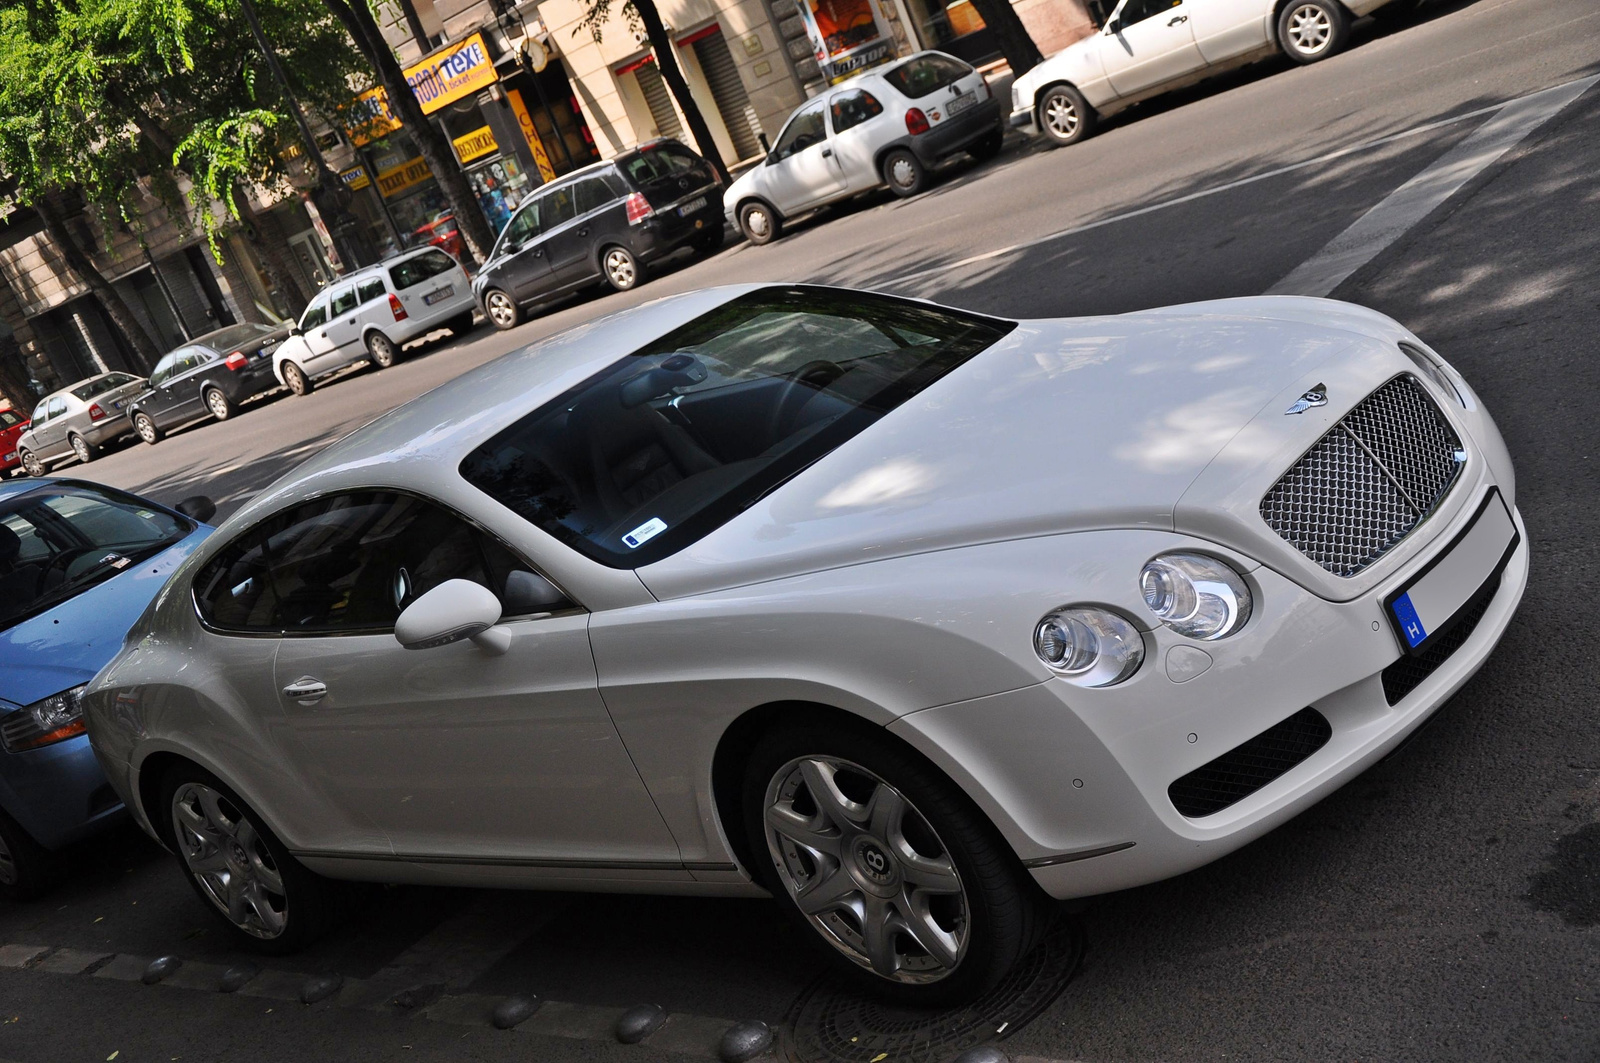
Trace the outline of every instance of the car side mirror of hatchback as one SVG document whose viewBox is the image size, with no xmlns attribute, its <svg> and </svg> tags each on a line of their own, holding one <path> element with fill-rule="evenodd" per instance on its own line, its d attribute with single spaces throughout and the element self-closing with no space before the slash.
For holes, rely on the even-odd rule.
<svg viewBox="0 0 1600 1063">
<path fill-rule="evenodd" d="M 203 523 L 209 522 L 216 514 L 217 508 L 214 502 L 209 497 L 202 495 L 188 496 L 173 507 L 176 511 L 198 522 Z"/>
<path fill-rule="evenodd" d="M 452 578 L 419 597 L 402 611 L 395 624 L 394 637 L 407 650 L 429 649 L 468 639 L 490 654 L 504 654 L 510 645 L 511 633 L 498 625 L 502 612 L 500 600 L 488 589 L 469 580 Z"/>
</svg>

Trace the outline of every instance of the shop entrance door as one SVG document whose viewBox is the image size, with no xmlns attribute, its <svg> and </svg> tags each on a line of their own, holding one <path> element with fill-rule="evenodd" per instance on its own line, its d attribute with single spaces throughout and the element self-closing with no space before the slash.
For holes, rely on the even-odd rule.
<svg viewBox="0 0 1600 1063">
<path fill-rule="evenodd" d="M 337 276 L 322 248 L 315 231 L 309 229 L 290 238 L 289 243 L 294 253 L 294 260 L 302 272 L 301 280 L 311 290 L 321 290 Z"/>
</svg>

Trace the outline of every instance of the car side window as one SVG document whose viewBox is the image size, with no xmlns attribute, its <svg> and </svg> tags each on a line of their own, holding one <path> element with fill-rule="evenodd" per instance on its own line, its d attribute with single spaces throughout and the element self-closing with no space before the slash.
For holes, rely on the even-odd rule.
<svg viewBox="0 0 1600 1063">
<path fill-rule="evenodd" d="M 830 105 L 833 128 L 836 133 L 844 131 L 867 121 L 883 112 L 883 106 L 876 98 L 864 90 L 854 90 L 836 94 L 832 99 Z"/>
<path fill-rule="evenodd" d="M 525 205 L 513 218 L 507 226 L 503 239 L 505 246 L 524 244 L 540 233 L 538 204 L 536 200 Z"/>
<path fill-rule="evenodd" d="M 330 316 L 336 317 L 356 308 L 358 300 L 355 287 L 348 287 L 335 292 L 331 297 L 330 310 Z"/>
<path fill-rule="evenodd" d="M 327 319 L 327 303 L 325 299 L 319 298 L 310 305 L 303 314 L 300 324 L 301 332 L 308 332 L 323 325 Z"/>
<path fill-rule="evenodd" d="M 540 198 L 540 215 L 543 231 L 548 232 L 574 219 L 578 214 L 574 185 L 569 185 L 556 189 Z"/>
<path fill-rule="evenodd" d="M 66 411 L 66 402 L 64 398 L 60 397 L 54 397 L 49 400 L 48 407 L 48 417 L 51 419 L 62 416 Z"/>
<path fill-rule="evenodd" d="M 152 387 L 159 386 L 172 377 L 175 371 L 174 367 L 177 360 L 177 352 L 173 352 L 162 357 L 153 370 L 148 381 Z"/>
<path fill-rule="evenodd" d="M 818 100 L 799 111 L 785 128 L 773 150 L 773 155 L 781 161 L 811 146 L 826 141 L 824 101 Z"/>
<path fill-rule="evenodd" d="M 1118 16 L 1117 22 L 1120 27 L 1130 26 L 1143 21 L 1179 5 L 1183 0 L 1128 0 Z"/>
<path fill-rule="evenodd" d="M 175 375 L 184 373 L 199 367 L 205 363 L 212 360 L 214 356 L 208 351 L 203 348 L 195 347 L 188 347 L 176 352 L 178 356 L 174 368 Z"/>
<path fill-rule="evenodd" d="M 606 206 L 616 198 L 604 180 L 598 176 L 579 181 L 575 187 L 576 209 L 578 216 L 583 215 Z"/>
<path fill-rule="evenodd" d="M 384 297 L 387 290 L 382 278 L 378 277 L 362 282 L 358 288 L 358 300 L 361 305 Z"/>
<path fill-rule="evenodd" d="M 43 424 L 49 419 L 48 402 L 40 402 L 31 415 L 31 422 L 36 425 Z"/>
<path fill-rule="evenodd" d="M 289 635 L 340 634 L 390 631 L 402 610 L 419 596 L 450 579 L 466 579 L 489 588 L 506 602 L 512 573 L 532 568 L 488 534 L 432 502 L 397 492 L 361 491 L 325 497 L 292 508 L 253 527 L 222 550 L 201 571 L 193 584 L 196 604 L 205 620 L 217 628 L 246 632 L 282 632 Z"/>
</svg>

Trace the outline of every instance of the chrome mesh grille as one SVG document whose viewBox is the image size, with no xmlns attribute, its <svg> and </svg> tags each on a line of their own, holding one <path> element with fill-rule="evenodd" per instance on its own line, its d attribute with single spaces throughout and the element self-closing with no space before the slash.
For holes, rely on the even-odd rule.
<svg viewBox="0 0 1600 1063">
<path fill-rule="evenodd" d="M 1324 569 L 1344 578 L 1358 574 L 1399 542 L 1440 502 L 1458 475 L 1464 455 L 1458 438 L 1415 379 L 1404 375 L 1391 380 L 1358 404 L 1278 481 L 1261 501 L 1261 515 L 1274 531 Z"/>
</svg>

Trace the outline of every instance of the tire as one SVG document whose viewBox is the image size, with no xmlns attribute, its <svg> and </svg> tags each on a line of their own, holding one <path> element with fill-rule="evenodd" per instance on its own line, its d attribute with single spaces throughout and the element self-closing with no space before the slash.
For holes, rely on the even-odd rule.
<svg viewBox="0 0 1600 1063">
<path fill-rule="evenodd" d="M 58 867 L 54 855 L 39 845 L 23 828 L 4 812 L 0 810 L 0 901 L 19 902 L 33 900 L 49 891 L 57 881 Z"/>
<path fill-rule="evenodd" d="M 880 165 L 880 174 L 892 192 L 902 198 L 908 198 L 922 192 L 928 183 L 926 169 L 914 153 L 907 149 L 897 148 L 885 154 Z"/>
<path fill-rule="evenodd" d="M 738 213 L 739 226 L 747 241 L 754 245 L 763 245 L 768 243 L 782 235 L 783 223 L 781 217 L 765 203 L 758 201 L 752 201 L 741 206 Z"/>
<path fill-rule="evenodd" d="M 991 160 L 999 155 L 1002 149 L 1004 141 L 1004 134 L 1002 130 L 997 129 L 967 149 L 969 154 L 977 161 L 982 162 Z"/>
<path fill-rule="evenodd" d="M 724 246 L 726 238 L 725 229 L 719 224 L 715 228 L 704 233 L 695 239 L 694 246 L 697 252 L 706 255 L 714 254 Z"/>
<path fill-rule="evenodd" d="M 180 764 L 169 770 L 162 783 L 160 806 L 152 811 L 175 854 L 180 869 L 203 903 L 229 927 L 236 939 L 261 952 L 280 956 L 301 950 L 325 934 L 345 915 L 348 891 L 343 885 L 314 874 L 293 858 L 252 809 L 215 776 L 193 764 Z"/>
<path fill-rule="evenodd" d="M 400 349 L 383 333 L 374 331 L 368 334 L 365 341 L 371 363 L 375 369 L 384 369 L 392 367 L 400 360 Z"/>
<path fill-rule="evenodd" d="M 205 405 L 214 418 L 219 421 L 224 421 L 233 415 L 236 410 L 235 404 L 218 388 L 210 387 L 205 390 L 202 397 Z"/>
<path fill-rule="evenodd" d="M 748 758 L 743 788 L 745 827 L 756 869 L 776 898 L 845 975 L 870 991 L 910 1006 L 948 1006 L 968 1001 L 996 985 L 1040 938 L 1048 919 L 1045 899 L 992 825 L 954 785 L 931 765 L 886 737 L 867 730 L 788 724 L 763 735 Z M 807 915 L 797 899 L 819 891 L 826 898 Z M 810 787 L 831 785 L 832 801 L 817 801 Z M 867 931 L 873 924 L 891 928 L 877 935 Z"/>
<path fill-rule="evenodd" d="M 92 462 L 101 453 L 101 448 L 91 443 L 78 434 L 74 433 L 69 435 L 69 442 L 75 455 L 80 463 L 85 464 Z"/>
<path fill-rule="evenodd" d="M 19 459 L 25 473 L 31 477 L 44 477 L 47 472 L 45 465 L 29 450 L 21 449 L 19 453 Z"/>
<path fill-rule="evenodd" d="M 297 396 L 305 396 L 311 394 L 314 389 L 314 382 L 297 363 L 286 361 L 281 365 L 281 371 L 285 385 L 291 393 Z"/>
<path fill-rule="evenodd" d="M 1047 90 L 1039 100 L 1036 116 L 1039 127 L 1050 141 L 1059 146 L 1066 146 L 1079 142 L 1092 134 L 1096 123 L 1097 114 L 1076 88 L 1070 85 L 1056 85 Z"/>
<path fill-rule="evenodd" d="M 157 424 L 148 415 L 141 412 L 133 414 L 132 421 L 136 433 L 146 444 L 153 445 L 157 443 L 165 436 Z"/>
<path fill-rule="evenodd" d="M 474 314 L 469 311 L 461 314 L 447 322 L 445 326 L 456 338 L 464 337 L 474 329 Z"/>
<path fill-rule="evenodd" d="M 602 250 L 600 258 L 602 275 L 606 282 L 613 290 L 621 292 L 632 290 L 645 281 L 645 271 L 643 266 L 631 251 L 620 245 L 610 245 Z"/>
<path fill-rule="evenodd" d="M 1342 50 L 1349 37 L 1350 19 L 1344 7 L 1335 0 L 1290 0 L 1280 14 L 1277 25 L 1278 42 L 1287 56 L 1297 63 L 1308 64 L 1322 60 Z"/>
<path fill-rule="evenodd" d="M 498 329 L 504 331 L 514 328 L 525 319 L 522 309 L 515 299 L 507 293 L 497 289 L 489 289 L 484 293 L 483 302 L 486 315 L 491 323 Z"/>
</svg>

